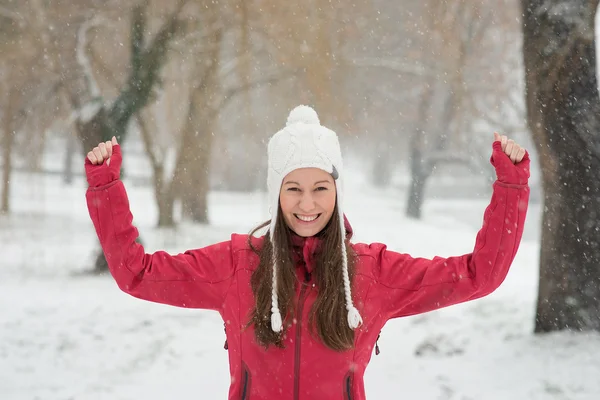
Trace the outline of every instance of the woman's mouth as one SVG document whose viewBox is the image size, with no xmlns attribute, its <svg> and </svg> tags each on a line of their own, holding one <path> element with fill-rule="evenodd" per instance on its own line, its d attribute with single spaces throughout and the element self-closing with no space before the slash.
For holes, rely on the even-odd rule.
<svg viewBox="0 0 600 400">
<path fill-rule="evenodd" d="M 311 223 L 315 221 L 321 214 L 319 213 L 320 214 L 307 215 L 295 214 L 293 215 L 297 218 L 296 219 L 303 223 Z"/>
</svg>

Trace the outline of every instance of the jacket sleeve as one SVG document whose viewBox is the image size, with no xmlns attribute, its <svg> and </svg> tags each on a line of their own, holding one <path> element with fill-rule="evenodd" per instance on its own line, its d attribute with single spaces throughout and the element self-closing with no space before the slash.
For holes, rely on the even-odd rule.
<svg viewBox="0 0 600 400">
<path fill-rule="evenodd" d="M 145 253 L 143 246 L 136 242 L 138 231 L 132 224 L 133 218 L 125 188 L 122 181 L 118 180 L 97 188 L 89 187 L 86 193 L 88 209 L 110 270 L 120 289 L 129 294 L 140 299 L 182 307 L 221 310 L 224 299 L 231 282 L 234 268 L 230 240 L 199 249 L 187 251 L 181 254 L 171 255 L 163 251 L 158 251 L 152 254 Z"/>
<path fill-rule="evenodd" d="M 504 280 L 517 251 L 522 236 L 529 196 L 529 187 L 525 185 L 512 185 L 496 181 L 493 185 L 493 192 L 490 204 L 485 210 L 483 225 L 477 234 L 473 253 L 448 258 L 436 257 L 432 259 L 417 258 L 387 250 L 385 245 L 378 245 L 375 249 L 375 260 L 379 269 L 378 282 L 383 295 L 382 307 L 388 318 L 400 317 L 422 313 L 485 296 L 493 292 Z"/>
</svg>

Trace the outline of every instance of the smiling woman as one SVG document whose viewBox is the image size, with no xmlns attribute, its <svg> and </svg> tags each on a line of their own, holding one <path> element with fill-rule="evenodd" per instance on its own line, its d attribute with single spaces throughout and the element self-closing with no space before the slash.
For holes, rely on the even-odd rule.
<svg viewBox="0 0 600 400">
<path fill-rule="evenodd" d="M 343 188 L 345 175 L 337 133 L 321 125 L 315 110 L 300 105 L 290 113 L 286 125 L 270 139 L 268 147 L 268 184 L 271 218 L 248 235 L 233 234 L 228 241 L 174 255 L 161 251 L 148 255 L 137 241 L 138 231 L 133 225 L 126 191 L 120 179 L 121 151 L 116 140 L 100 144 L 89 153 L 86 162 L 88 209 L 113 276 L 122 290 L 138 298 L 181 307 L 217 310 L 225 322 L 231 374 L 230 399 L 365 400 L 364 374 L 382 327 L 392 318 L 405 317 L 480 298 L 492 292 L 503 282 L 519 247 L 528 204 L 529 157 L 525 150 L 504 136 L 496 135 L 490 159 L 497 175 L 490 204 L 484 214 L 483 226 L 477 235 L 473 252 L 455 257 L 426 259 L 392 251 L 380 243 L 352 243 L 352 229 L 344 213 Z M 264 236 L 256 237 L 255 233 L 262 227 L 269 227 Z"/>
</svg>

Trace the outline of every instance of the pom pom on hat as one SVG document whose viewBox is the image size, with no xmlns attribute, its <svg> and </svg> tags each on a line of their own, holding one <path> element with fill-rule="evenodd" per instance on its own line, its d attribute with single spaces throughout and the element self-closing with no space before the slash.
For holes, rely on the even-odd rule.
<svg viewBox="0 0 600 400">
<path fill-rule="evenodd" d="M 320 121 L 316 112 L 313 108 L 305 105 L 301 105 L 294 108 L 290 113 L 285 126 L 289 126 L 298 123 L 311 124 L 320 125 Z"/>
</svg>

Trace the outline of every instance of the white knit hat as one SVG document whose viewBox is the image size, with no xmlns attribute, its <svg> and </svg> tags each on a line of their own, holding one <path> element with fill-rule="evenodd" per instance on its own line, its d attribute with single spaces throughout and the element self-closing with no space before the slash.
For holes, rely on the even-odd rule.
<svg viewBox="0 0 600 400">
<path fill-rule="evenodd" d="M 348 313 L 348 323 L 351 329 L 357 328 L 362 322 L 361 316 L 353 304 L 348 269 L 348 264 L 345 243 L 345 233 L 343 206 L 343 166 L 341 152 L 337 136 L 335 132 L 321 125 L 317 114 L 311 107 L 300 105 L 291 111 L 287 120 L 286 127 L 273 135 L 268 144 L 268 175 L 267 179 L 271 216 L 269 232 L 273 247 L 272 308 L 271 323 L 273 331 L 278 332 L 282 331 L 282 317 L 278 306 L 277 285 L 277 273 L 278 267 L 276 249 L 274 242 L 274 234 L 279 206 L 279 195 L 283 179 L 288 173 L 300 168 L 319 168 L 331 174 L 336 181 L 337 201 L 341 239 L 340 247 L 342 252 L 343 272 L 346 306 Z"/>
</svg>

